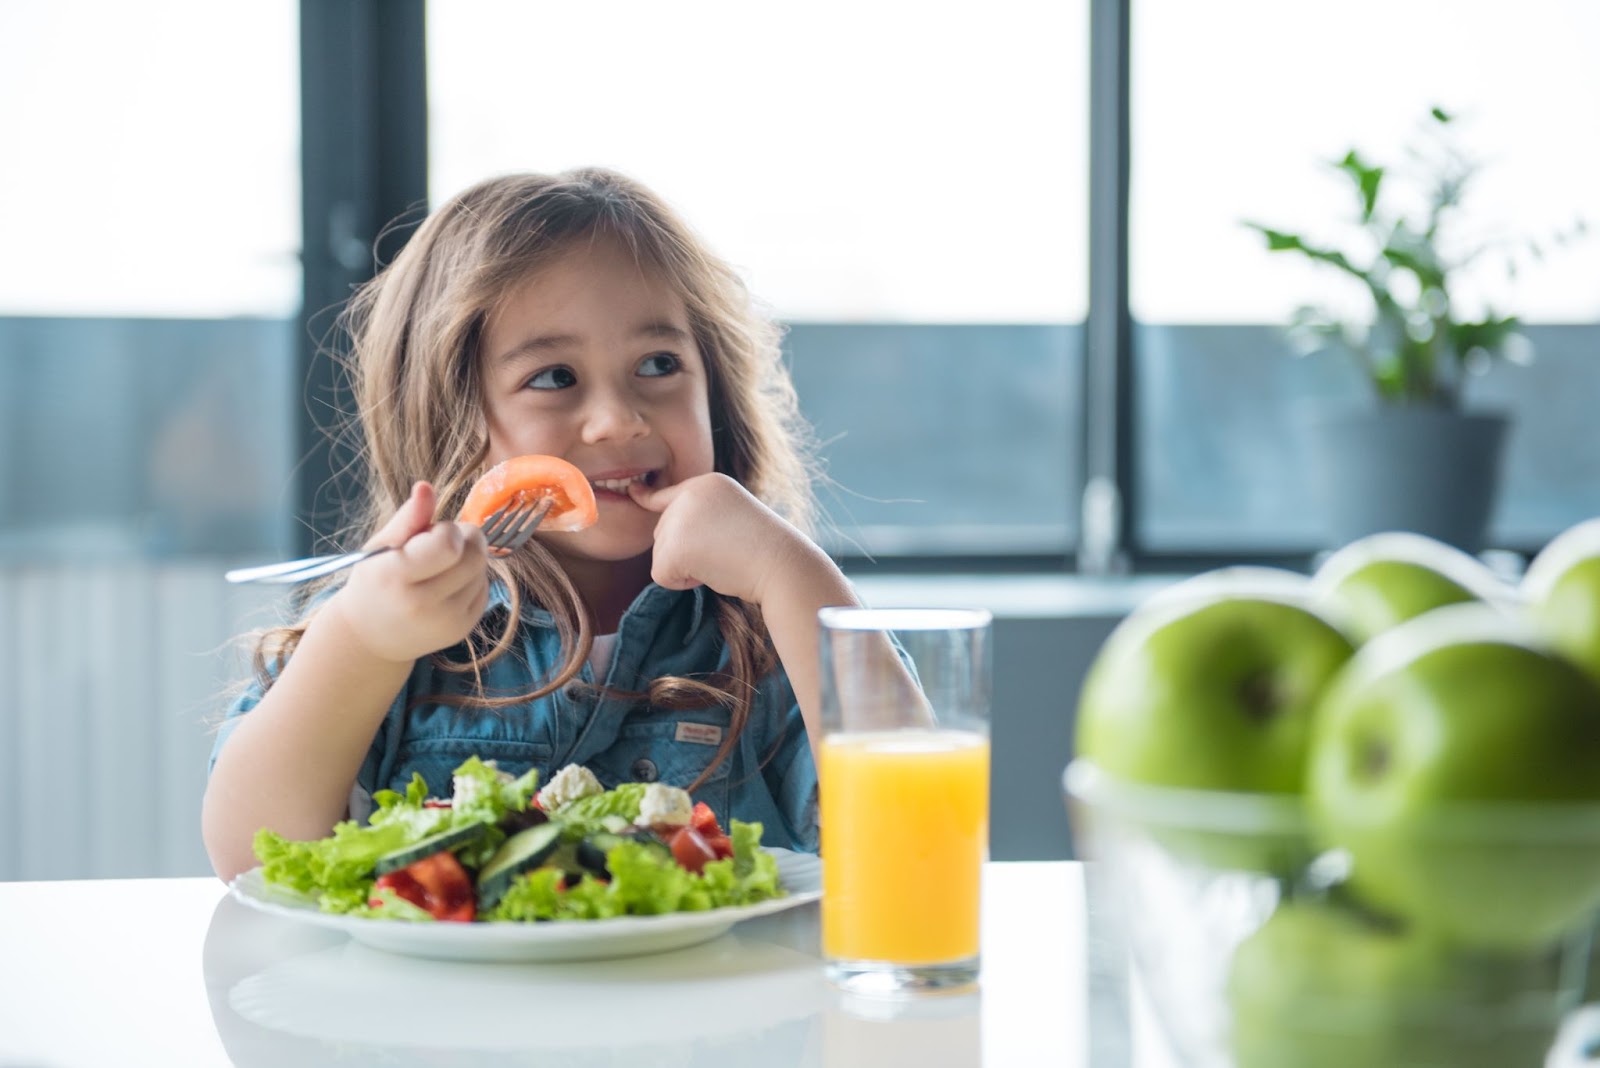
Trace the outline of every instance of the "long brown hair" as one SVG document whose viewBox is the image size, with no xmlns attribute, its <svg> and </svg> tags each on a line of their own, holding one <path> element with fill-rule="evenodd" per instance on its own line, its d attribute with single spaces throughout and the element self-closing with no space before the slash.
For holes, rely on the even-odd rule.
<svg viewBox="0 0 1600 1068">
<path fill-rule="evenodd" d="M 757 309 L 739 275 L 710 251 L 668 206 L 644 187 L 617 173 L 591 167 L 555 175 L 517 174 L 488 179 L 455 196 L 425 220 L 392 263 L 354 295 L 339 320 L 350 347 L 345 359 L 355 400 L 352 421 L 365 496 L 345 538 L 352 546 L 366 541 L 406 499 L 415 480 L 430 479 L 438 490 L 440 516 L 455 515 L 486 464 L 489 446 L 482 394 L 481 338 L 491 312 L 511 289 L 578 241 L 606 236 L 621 241 L 641 265 L 659 274 L 684 299 L 692 332 L 708 370 L 715 470 L 727 474 L 805 533 L 813 531 L 812 443 L 780 354 L 780 328 Z M 591 619 L 574 586 L 551 554 L 534 540 L 523 552 L 490 565 L 510 593 L 510 611 L 498 634 L 483 625 L 468 638 L 466 659 L 432 658 L 444 670 L 475 675 L 467 696 L 426 698 L 488 709 L 519 704 L 548 694 L 578 674 L 592 647 Z M 739 600 L 712 595 L 729 657 L 725 674 L 655 679 L 642 697 L 663 708 L 722 702 L 731 709 L 731 729 L 697 786 L 728 756 L 749 719 L 757 684 L 779 662 L 758 608 Z M 484 692 L 480 668 L 512 647 L 524 597 L 552 613 L 564 651 L 560 670 L 527 693 L 494 695 Z M 306 629 L 309 617 L 259 634 L 253 661 L 262 686 L 271 683 L 269 665 L 282 666 Z"/>
</svg>

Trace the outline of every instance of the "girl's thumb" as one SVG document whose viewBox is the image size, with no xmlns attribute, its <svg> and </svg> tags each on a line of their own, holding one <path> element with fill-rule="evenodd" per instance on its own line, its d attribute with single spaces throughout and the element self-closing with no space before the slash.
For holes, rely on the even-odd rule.
<svg viewBox="0 0 1600 1068">
<path fill-rule="evenodd" d="M 629 483 L 626 488 L 629 496 L 637 505 L 651 512 L 662 512 L 676 491 L 675 487 L 665 487 L 658 489 L 645 486 L 642 482 L 635 481 Z"/>
<path fill-rule="evenodd" d="M 412 537 L 429 529 L 433 522 L 433 516 L 436 505 L 436 491 L 428 481 L 418 481 L 413 487 L 410 495 L 399 507 L 373 541 L 393 546 L 401 545 Z"/>
</svg>

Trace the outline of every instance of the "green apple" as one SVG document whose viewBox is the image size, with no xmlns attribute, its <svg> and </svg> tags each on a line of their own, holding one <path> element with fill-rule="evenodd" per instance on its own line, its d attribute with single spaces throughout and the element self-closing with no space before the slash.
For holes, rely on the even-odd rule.
<svg viewBox="0 0 1600 1068">
<path fill-rule="evenodd" d="M 1182 603 L 1224 597 L 1259 597 L 1306 606 L 1311 603 L 1315 593 L 1308 575 L 1280 568 L 1256 565 L 1238 565 L 1214 569 L 1180 580 L 1157 591 L 1139 606 L 1142 612 Z"/>
<path fill-rule="evenodd" d="M 1438 609 L 1387 631 L 1362 647 L 1329 689 L 1316 716 L 1306 797 L 1313 833 L 1320 844 L 1348 852 L 1350 889 L 1367 904 L 1440 937 L 1483 948 L 1518 950 L 1549 945 L 1600 906 L 1600 685 L 1538 641 L 1512 618 L 1485 605 L 1460 605 Z"/>
<path fill-rule="evenodd" d="M 1392 531 L 1361 538 L 1334 552 L 1317 570 L 1312 582 L 1314 603 L 1348 631 L 1359 642 L 1365 642 L 1388 629 L 1434 608 L 1469 602 L 1505 603 L 1511 592 L 1504 582 L 1475 558 L 1450 545 L 1419 534 Z"/>
<path fill-rule="evenodd" d="M 1520 586 L 1529 616 L 1537 628 L 1556 648 L 1594 676 L 1600 679 L 1600 519 L 1592 519 L 1567 529 L 1542 550 L 1529 567 Z"/>
<path fill-rule="evenodd" d="M 1536 1068 L 1543 1063 L 1564 1012 L 1557 954 L 1509 956 L 1466 953 L 1327 900 L 1281 903 L 1267 922 L 1238 946 L 1229 965 L 1226 993 L 1235 1068 Z"/>
<path fill-rule="evenodd" d="M 1350 640 L 1324 618 L 1290 597 L 1238 591 L 1221 578 L 1181 596 L 1159 598 L 1131 614 L 1105 641 L 1089 670 L 1080 695 L 1075 752 L 1112 780 L 1133 788 L 1106 794 L 1112 800 L 1133 797 L 1149 829 L 1165 823 L 1172 832 L 1162 840 L 1194 859 L 1219 866 L 1282 870 L 1285 843 L 1260 834 L 1263 821 L 1274 835 L 1283 828 L 1267 799 L 1293 797 L 1294 840 L 1303 843 L 1298 796 L 1304 783 L 1312 713 L 1327 682 L 1354 652 Z M 1220 797 L 1183 798 L 1170 789 L 1194 792 L 1246 794 L 1247 809 Z"/>
</svg>

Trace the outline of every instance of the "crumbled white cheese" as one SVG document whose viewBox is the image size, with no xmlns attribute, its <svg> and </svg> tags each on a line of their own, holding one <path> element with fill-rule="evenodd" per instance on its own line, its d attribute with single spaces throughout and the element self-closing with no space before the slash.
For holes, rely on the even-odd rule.
<svg viewBox="0 0 1600 1068">
<path fill-rule="evenodd" d="M 552 812 L 580 798 L 604 792 L 604 788 L 594 774 L 586 768 L 575 764 L 569 764 L 555 773 L 547 784 L 538 791 L 537 798 L 540 807 L 547 812 Z"/>
<path fill-rule="evenodd" d="M 647 784 L 641 800 L 638 823 L 643 826 L 668 825 L 680 826 L 690 823 L 694 803 L 689 794 L 681 788 L 659 783 Z"/>
<path fill-rule="evenodd" d="M 463 808 L 471 806 L 486 790 L 487 786 L 480 778 L 457 775 L 452 779 L 452 803 L 454 807 Z M 495 769 L 498 780 L 503 784 L 513 782 L 515 777 L 498 768 L 492 759 L 483 763 Z"/>
</svg>

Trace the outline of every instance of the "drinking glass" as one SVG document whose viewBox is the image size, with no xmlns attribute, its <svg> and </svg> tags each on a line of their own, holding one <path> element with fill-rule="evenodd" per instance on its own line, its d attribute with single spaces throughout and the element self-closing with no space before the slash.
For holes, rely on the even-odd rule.
<svg viewBox="0 0 1600 1068">
<path fill-rule="evenodd" d="M 972 989 L 979 975 L 980 872 L 988 850 L 991 614 L 985 610 L 829 608 L 819 610 L 823 738 L 819 750 L 821 856 L 823 862 L 822 941 L 828 979 L 850 993 L 885 996 Z"/>
</svg>

